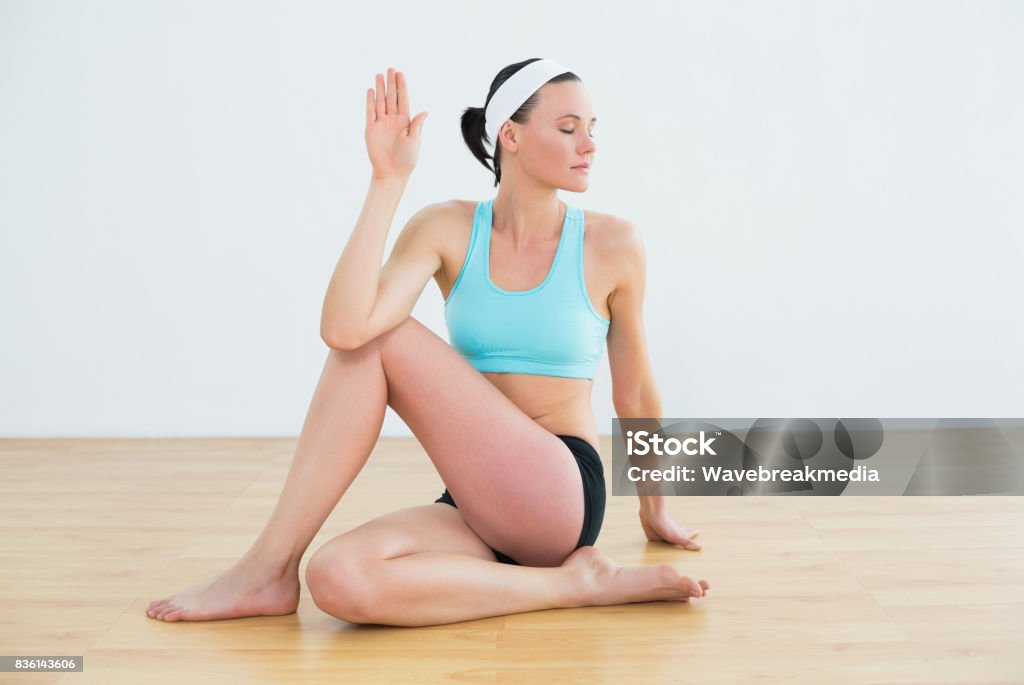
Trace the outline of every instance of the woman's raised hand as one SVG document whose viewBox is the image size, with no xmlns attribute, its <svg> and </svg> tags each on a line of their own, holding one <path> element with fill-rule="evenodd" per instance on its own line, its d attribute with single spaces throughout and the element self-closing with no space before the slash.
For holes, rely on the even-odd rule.
<svg viewBox="0 0 1024 685">
<path fill-rule="evenodd" d="M 387 70 L 386 90 L 384 75 L 376 73 L 376 90 L 368 88 L 366 100 L 366 125 L 365 134 L 367 149 L 373 169 L 373 177 L 379 179 L 409 176 L 415 167 L 418 157 L 422 126 L 428 112 L 421 112 L 410 123 L 408 91 L 404 75 L 390 67 Z"/>
</svg>

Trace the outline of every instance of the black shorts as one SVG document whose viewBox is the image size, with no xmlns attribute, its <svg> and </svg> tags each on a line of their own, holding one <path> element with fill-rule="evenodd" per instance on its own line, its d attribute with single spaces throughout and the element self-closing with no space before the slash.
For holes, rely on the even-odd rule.
<svg viewBox="0 0 1024 685">
<path fill-rule="evenodd" d="M 595 448 L 585 440 L 571 435 L 557 435 L 569 448 L 576 460 L 582 478 L 585 510 L 581 533 L 575 549 L 594 544 L 599 534 L 604 518 L 606 502 L 606 487 L 601 459 Z M 445 503 L 458 508 L 447 487 L 435 503 Z M 491 548 L 500 563 L 519 565 L 515 560 L 497 550 Z"/>
</svg>

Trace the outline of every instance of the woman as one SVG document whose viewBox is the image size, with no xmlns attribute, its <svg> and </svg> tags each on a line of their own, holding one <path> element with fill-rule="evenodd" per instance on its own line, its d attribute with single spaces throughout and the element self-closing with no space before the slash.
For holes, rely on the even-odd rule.
<svg viewBox="0 0 1024 685">
<path fill-rule="evenodd" d="M 593 547 L 603 519 L 606 494 L 590 400 L 593 372 L 607 336 L 615 407 L 619 417 L 658 417 L 661 409 L 644 342 L 641 314 L 645 262 L 640 236 L 630 223 L 609 215 L 583 211 L 559 201 L 557 189 L 585 192 L 595 149 L 590 101 L 578 77 L 550 60 L 532 59 L 504 68 L 494 80 L 484 108 L 467 108 L 462 117 L 462 133 L 474 155 L 495 174 L 496 199 L 479 203 L 457 200 L 431 205 L 415 214 L 399 235 L 386 265 L 380 267 L 388 229 L 417 157 L 425 111 L 411 120 L 405 75 L 389 68 L 367 92 L 365 137 L 373 172 L 366 202 L 329 283 L 320 333 L 330 348 L 281 497 L 265 529 L 242 559 L 215 577 L 150 605 L 147 615 L 171 622 L 294 613 L 299 601 L 298 563 L 314 536 L 366 462 L 377 440 L 387 405 L 412 429 L 448 487 L 438 500 L 378 517 L 328 542 L 310 558 L 304 578 L 317 607 L 345 621 L 410 626 L 434 625 L 533 610 L 701 597 L 708 588 L 667 565 L 622 569 Z M 696 549 L 695 532 L 678 527 L 666 513 L 661 497 L 641 498 L 640 519 L 646 537 Z M 452 346 L 409 315 L 431 276 L 442 291 Z"/>
</svg>

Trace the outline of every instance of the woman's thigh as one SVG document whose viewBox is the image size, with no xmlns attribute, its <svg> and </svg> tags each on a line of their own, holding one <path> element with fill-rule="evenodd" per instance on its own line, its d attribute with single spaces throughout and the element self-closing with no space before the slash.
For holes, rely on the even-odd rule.
<svg viewBox="0 0 1024 685">
<path fill-rule="evenodd" d="M 378 345 L 388 388 L 388 404 L 407 424 L 430 457 L 469 527 L 487 544 L 525 565 L 557 566 L 573 551 L 580 535 L 584 514 L 583 487 L 577 462 L 566 445 L 524 413 L 439 336 L 412 317 L 368 343 Z"/>
</svg>

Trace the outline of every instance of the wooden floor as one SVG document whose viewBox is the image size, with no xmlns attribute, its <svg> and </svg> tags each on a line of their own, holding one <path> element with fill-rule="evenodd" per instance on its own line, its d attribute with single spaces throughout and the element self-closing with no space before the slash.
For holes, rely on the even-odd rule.
<svg viewBox="0 0 1024 685">
<path fill-rule="evenodd" d="M 611 496 L 598 547 L 623 565 L 669 562 L 714 586 L 708 597 L 690 604 L 658 603 L 534 612 L 427 628 L 358 627 L 327 616 L 314 605 L 305 589 L 296 615 L 200 623 L 162 623 L 144 615 L 149 602 L 217 572 L 245 551 L 265 522 L 279 494 L 297 440 L 200 439 L 196 440 L 0 440 L 0 531 L 0 655 L 84 655 L 84 673 L 0 674 L 2 683 L 258 683 L 262 682 L 655 683 L 1024 683 L 1024 497 L 670 498 L 669 507 L 678 522 L 701 528 L 701 553 L 646 542 L 636 518 L 636 499 Z M 371 517 L 435 499 L 444 486 L 416 441 L 384 438 L 310 549 Z M 607 472 L 611 461 L 610 437 L 600 445 Z"/>
</svg>

